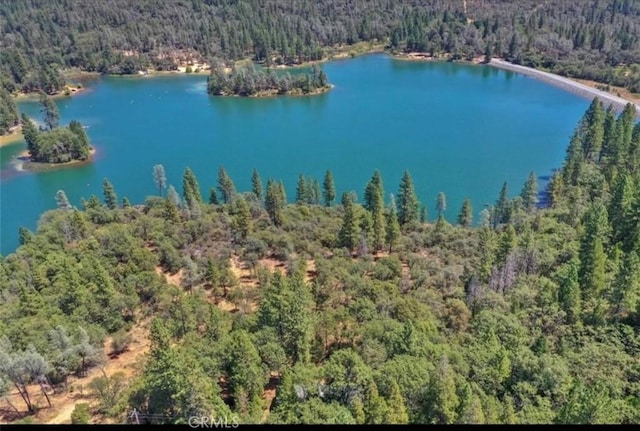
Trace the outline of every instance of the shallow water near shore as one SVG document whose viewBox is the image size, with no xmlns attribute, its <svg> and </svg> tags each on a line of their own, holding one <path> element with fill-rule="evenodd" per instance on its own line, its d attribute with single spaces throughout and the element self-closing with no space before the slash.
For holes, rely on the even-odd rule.
<svg viewBox="0 0 640 431">
<path fill-rule="evenodd" d="M 196 173 L 205 200 L 210 186 L 215 186 L 218 166 L 224 166 L 240 191 L 250 190 L 251 171 L 256 166 L 265 184 L 268 177 L 284 180 L 289 201 L 293 201 L 298 173 L 321 179 L 326 169 L 333 170 L 338 194 L 354 189 L 361 200 L 364 188 L 375 168 L 381 171 L 386 195 L 396 192 L 404 169 L 411 171 L 420 201 L 427 206 L 430 221 L 434 219 L 436 196 L 441 191 L 447 194 L 446 218 L 453 223 L 465 196 L 471 197 L 476 221 L 484 205 L 495 202 L 503 181 L 507 181 L 512 195 L 518 194 L 530 170 L 544 178 L 561 165 L 569 137 L 590 101 L 528 77 L 486 66 L 433 62 L 411 62 L 395 60 L 381 53 L 331 62 L 322 65 L 334 87 L 330 92 L 313 97 L 239 98 L 217 98 L 206 95 L 206 77 L 199 74 L 126 79 L 109 77 L 89 82 L 90 90 L 71 98 L 57 99 L 64 125 L 74 118 L 88 126 L 87 132 L 98 153 L 92 164 L 44 172 L 17 172 L 11 162 L 24 148 L 24 142 L 0 147 L 0 252 L 5 255 L 17 248 L 19 225 L 35 229 L 41 212 L 55 208 L 55 191 L 63 189 L 74 206 L 94 194 L 102 199 L 102 181 L 106 176 L 113 183 L 120 200 L 124 195 L 135 204 L 156 193 L 152 178 L 152 165 L 164 164 L 169 182 L 181 193 L 181 177 L 187 165 Z M 20 101 L 20 109 L 39 120 L 39 105 L 33 101 Z"/>
</svg>

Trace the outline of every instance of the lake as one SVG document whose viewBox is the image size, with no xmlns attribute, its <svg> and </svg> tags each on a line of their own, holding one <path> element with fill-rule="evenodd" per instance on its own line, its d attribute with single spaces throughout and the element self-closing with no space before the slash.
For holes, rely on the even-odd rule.
<svg viewBox="0 0 640 431">
<path fill-rule="evenodd" d="M 427 206 L 429 220 L 434 220 L 437 193 L 443 191 L 447 197 L 446 219 L 454 223 L 464 197 L 471 197 L 476 221 L 484 205 L 495 202 L 503 182 L 507 180 L 511 196 L 519 193 L 530 171 L 536 171 L 541 189 L 552 170 L 561 166 L 569 138 L 590 101 L 522 75 L 485 66 L 462 64 L 395 60 L 381 53 L 331 62 L 322 65 L 335 89 L 323 95 L 308 97 L 282 97 L 255 99 L 209 97 L 206 93 L 206 76 L 184 75 L 127 78 L 107 77 L 87 83 L 88 91 L 77 96 L 57 100 L 63 125 L 75 118 L 84 124 L 97 153 L 94 164 L 39 173 L 16 172 L 11 159 L 26 147 L 24 142 L 0 148 L 0 252 L 5 255 L 16 249 L 19 225 L 35 230 L 40 213 L 55 208 L 55 191 L 63 189 L 74 206 L 95 193 L 102 200 L 102 181 L 106 177 L 113 183 L 120 200 L 124 195 L 136 204 L 157 192 L 152 179 L 152 166 L 163 163 L 170 183 L 181 193 L 182 175 L 187 165 L 195 172 L 206 202 L 210 185 L 215 186 L 218 167 L 224 165 L 239 191 L 249 191 L 252 168 L 258 168 L 264 184 L 269 176 L 284 181 L 290 203 L 295 197 L 296 180 L 300 173 L 322 180 L 326 168 L 333 170 L 339 202 L 341 192 L 355 190 L 361 202 L 364 188 L 375 168 L 381 171 L 386 194 L 395 193 L 405 168 L 411 172 L 419 199 Z M 40 121 L 38 103 L 27 101 L 19 103 L 20 109 Z"/>
</svg>

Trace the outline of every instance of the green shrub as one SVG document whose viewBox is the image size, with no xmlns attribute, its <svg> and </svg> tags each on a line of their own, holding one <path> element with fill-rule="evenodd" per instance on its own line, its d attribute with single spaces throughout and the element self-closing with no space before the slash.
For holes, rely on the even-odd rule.
<svg viewBox="0 0 640 431">
<path fill-rule="evenodd" d="M 130 334 L 124 330 L 120 330 L 114 334 L 111 343 L 111 347 L 112 353 L 117 354 L 121 354 L 127 350 L 132 340 L 132 338 Z"/>
<path fill-rule="evenodd" d="M 72 424 L 88 424 L 91 417 L 90 411 L 88 403 L 80 403 L 75 405 L 73 412 L 71 414 L 71 418 Z"/>
</svg>

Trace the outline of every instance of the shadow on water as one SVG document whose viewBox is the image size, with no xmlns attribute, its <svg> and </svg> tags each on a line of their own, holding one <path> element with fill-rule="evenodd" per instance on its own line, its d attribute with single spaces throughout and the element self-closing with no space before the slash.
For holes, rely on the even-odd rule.
<svg viewBox="0 0 640 431">
<path fill-rule="evenodd" d="M 500 73 L 499 69 L 486 65 L 478 65 L 478 69 L 480 69 L 482 73 L 481 73 L 483 78 L 495 77 L 496 76 Z"/>
<path fill-rule="evenodd" d="M 335 88 L 327 92 L 315 95 L 291 96 L 246 97 L 209 96 L 209 104 L 214 107 L 217 114 L 226 116 L 247 115 L 254 115 L 268 112 L 276 106 L 282 108 L 286 109 L 290 107 L 297 109 L 303 107 L 312 112 L 315 110 L 322 109 L 327 103 L 330 94 Z"/>
</svg>

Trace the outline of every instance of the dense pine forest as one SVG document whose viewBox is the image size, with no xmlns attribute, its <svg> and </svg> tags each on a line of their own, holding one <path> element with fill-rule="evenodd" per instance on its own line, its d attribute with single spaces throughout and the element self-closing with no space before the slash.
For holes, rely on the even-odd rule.
<svg viewBox="0 0 640 431">
<path fill-rule="evenodd" d="M 434 210 L 420 204 L 410 172 L 405 172 L 399 185 L 386 184 L 377 170 L 361 189 L 338 196 L 330 169 L 323 178 L 299 177 L 295 197 L 286 197 L 282 181 L 251 172 L 251 191 L 239 191 L 222 166 L 216 183 L 202 190 L 192 170 L 185 168 L 182 185 L 169 185 L 162 164 L 149 169 L 149 198 L 136 206 L 117 194 L 117 186 L 105 179 L 102 199 L 92 195 L 76 209 L 61 190 L 55 197 L 59 207 L 42 215 L 37 232 L 21 229 L 19 250 L 0 260 L 0 387 L 4 392 L 6 420 L 46 410 L 55 394 L 78 390 L 74 380 L 104 366 L 106 353 L 118 356 L 147 328 L 150 348 L 133 376 L 99 374 L 83 390 L 97 399 L 95 405 L 77 404 L 73 421 L 127 421 L 133 408 L 145 421 L 185 423 L 189 417 L 211 416 L 246 423 L 638 423 L 640 400 L 638 396 L 640 340 L 637 329 L 640 311 L 640 133 L 631 104 L 619 116 L 594 99 L 568 145 L 565 163 L 540 194 L 534 172 L 524 185 L 506 184 L 496 195 L 495 204 L 481 211 L 481 220 L 473 220 L 473 203 L 467 200 L 460 210 L 447 207 L 445 193 L 438 194 Z"/>
<path fill-rule="evenodd" d="M 447 54 L 454 59 L 471 58 L 482 55 L 502 57 L 517 63 L 549 70 L 566 76 L 591 79 L 640 92 L 640 23 L 640 5 L 632 0 L 587 0 L 578 2 L 527 0 L 506 2 L 502 0 L 422 0 L 414 1 L 304 0 L 288 1 L 226 0 L 130 1 L 26 0 L 0 2 L 0 81 L 8 92 L 32 92 L 41 90 L 51 94 L 61 91 L 64 85 L 63 71 L 70 68 L 113 74 L 131 74 L 143 69 L 172 70 L 177 68 L 178 62 L 196 60 L 214 63 L 249 58 L 265 64 L 291 64 L 320 59 L 330 54 L 331 49 L 366 42 L 381 44 L 393 51 L 424 51 L 435 55 Z"/>
<path fill-rule="evenodd" d="M 222 67 L 213 67 L 207 81 L 207 94 L 219 96 L 224 95 L 250 96 L 279 95 L 299 95 L 316 94 L 330 89 L 326 74 L 319 66 L 313 65 L 310 72 L 297 74 L 294 79 L 289 72 L 279 77 L 272 71 L 266 72 L 257 70 L 253 67 L 245 68 L 235 68 L 229 73 Z"/>
</svg>

